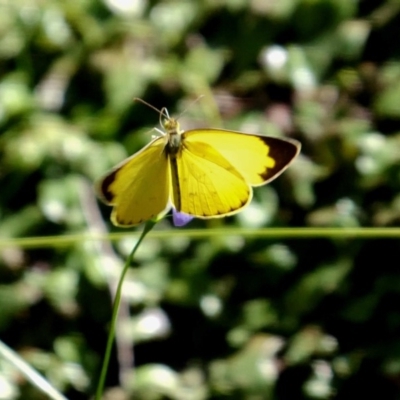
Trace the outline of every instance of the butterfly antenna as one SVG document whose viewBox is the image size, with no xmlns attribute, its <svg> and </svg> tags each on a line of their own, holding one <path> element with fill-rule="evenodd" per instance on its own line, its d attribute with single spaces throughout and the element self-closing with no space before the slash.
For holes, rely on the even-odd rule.
<svg viewBox="0 0 400 400">
<path fill-rule="evenodd" d="M 203 95 L 199 95 L 195 100 L 191 101 L 187 107 L 180 113 L 176 119 L 177 120 L 190 108 L 195 104 L 202 98 L 205 96 Z"/>
<path fill-rule="evenodd" d="M 140 98 L 134 98 L 134 101 L 136 101 L 140 102 L 145 105 L 154 110 L 158 113 L 160 114 L 160 120 L 162 115 L 169 119 L 170 118 L 168 112 L 166 108 L 164 107 L 160 110 L 154 106 L 144 100 Z"/>
</svg>

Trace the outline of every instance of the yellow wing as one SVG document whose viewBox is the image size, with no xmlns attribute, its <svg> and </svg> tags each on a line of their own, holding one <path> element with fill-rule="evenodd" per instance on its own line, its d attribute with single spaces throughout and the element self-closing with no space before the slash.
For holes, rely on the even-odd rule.
<svg viewBox="0 0 400 400">
<path fill-rule="evenodd" d="M 249 203 L 252 197 L 252 189 L 245 181 L 242 175 L 217 151 L 207 143 L 195 141 L 182 141 L 181 146 L 176 155 L 170 154 L 172 182 L 172 202 L 177 210 L 199 218 L 206 218 L 219 217 L 234 214 Z"/>
<path fill-rule="evenodd" d="M 169 169 L 168 156 L 164 150 L 165 146 L 165 137 L 160 137 L 151 142 L 141 150 L 125 160 L 97 182 L 96 187 L 99 196 L 106 204 L 114 206 L 112 212 L 111 219 L 114 224 L 120 226 L 131 226 L 139 224 L 156 216 L 165 210 L 168 204 L 170 187 L 170 174 Z"/>
<path fill-rule="evenodd" d="M 183 132 L 182 141 L 186 145 L 193 144 L 205 143 L 217 150 L 244 178 L 246 182 L 252 186 L 258 186 L 266 184 L 281 174 L 290 164 L 300 151 L 301 146 L 299 142 L 292 140 L 225 130 L 213 129 L 201 129 Z"/>
</svg>

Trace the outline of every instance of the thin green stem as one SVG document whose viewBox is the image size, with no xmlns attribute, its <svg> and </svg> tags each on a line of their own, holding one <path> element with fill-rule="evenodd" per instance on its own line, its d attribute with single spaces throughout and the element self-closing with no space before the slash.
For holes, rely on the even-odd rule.
<svg viewBox="0 0 400 400">
<path fill-rule="evenodd" d="M 199 229 L 183 229 L 174 231 L 174 237 L 184 237 L 194 239 L 201 239 L 220 236 L 239 235 L 243 237 L 260 238 L 289 239 L 336 238 L 368 239 L 391 238 L 400 238 L 400 227 L 344 227 L 340 228 L 336 227 L 293 227 L 279 228 L 273 227 L 257 229 L 255 228 L 239 228 L 231 227 Z M 135 236 L 136 232 L 128 232 L 124 231 L 107 234 L 99 234 L 91 233 L 90 235 L 81 233 L 59 236 L 25 237 L 17 238 L 8 238 L 0 237 L 0 249 L 16 246 L 26 249 L 33 248 L 54 248 L 73 245 L 78 242 L 87 241 L 105 240 L 116 241 L 128 236 Z M 159 231 L 151 233 L 151 238 L 168 238 L 171 234 L 170 230 Z"/>
<path fill-rule="evenodd" d="M 126 274 L 133 260 L 134 255 L 139 246 L 144 238 L 151 230 L 157 222 L 152 220 L 147 222 L 137 242 L 133 248 L 131 252 L 127 258 L 122 271 L 118 284 L 114 301 L 110 329 L 107 341 L 105 353 L 102 367 L 97 389 L 96 394 L 95 400 L 100 400 L 103 393 L 105 381 L 107 373 L 113 344 L 115 336 L 116 322 L 121 299 L 123 282 Z"/>
</svg>

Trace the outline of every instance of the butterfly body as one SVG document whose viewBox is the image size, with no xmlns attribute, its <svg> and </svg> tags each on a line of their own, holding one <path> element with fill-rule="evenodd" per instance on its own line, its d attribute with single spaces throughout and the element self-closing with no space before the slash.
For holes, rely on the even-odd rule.
<svg viewBox="0 0 400 400">
<path fill-rule="evenodd" d="M 235 214 L 248 205 L 252 198 L 252 187 L 266 184 L 275 178 L 286 169 L 299 152 L 301 146 L 297 141 L 217 129 L 201 129 L 181 131 L 178 121 L 169 117 L 164 108 L 160 113 L 166 117 L 161 123 L 163 130 L 156 130 L 161 134 L 139 151 L 115 167 L 97 183 L 97 192 L 106 204 L 113 206 L 112 217 L 113 223 L 120 226 L 132 226 L 157 216 L 173 205 L 177 211 L 202 219 L 221 217 Z"/>
</svg>

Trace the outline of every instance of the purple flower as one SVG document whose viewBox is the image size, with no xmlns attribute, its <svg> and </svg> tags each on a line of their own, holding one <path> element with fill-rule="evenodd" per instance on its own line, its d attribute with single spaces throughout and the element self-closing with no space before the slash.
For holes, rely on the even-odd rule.
<svg viewBox="0 0 400 400">
<path fill-rule="evenodd" d="M 185 225 L 189 223 L 194 217 L 190 216 L 190 215 L 179 212 L 174 208 L 172 209 L 173 213 L 173 222 L 175 226 L 180 227 Z"/>
</svg>

